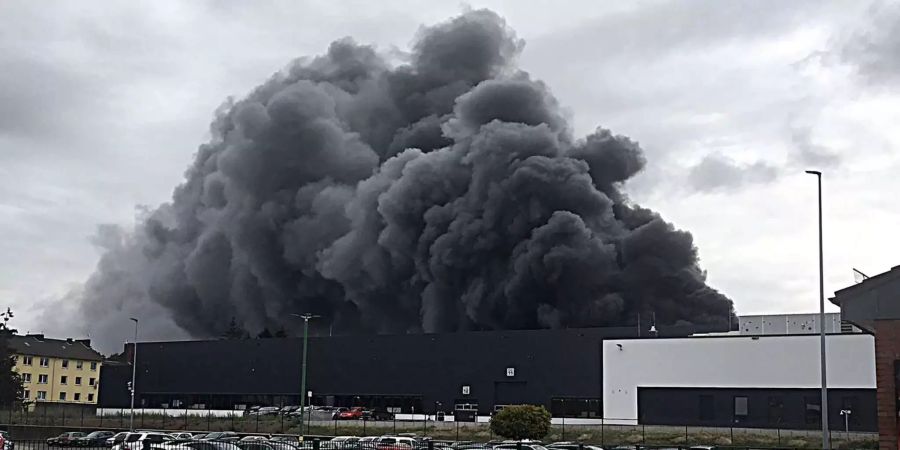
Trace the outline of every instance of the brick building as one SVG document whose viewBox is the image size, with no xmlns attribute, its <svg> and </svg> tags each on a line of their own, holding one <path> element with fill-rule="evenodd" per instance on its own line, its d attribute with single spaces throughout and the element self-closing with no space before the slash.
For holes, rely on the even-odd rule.
<svg viewBox="0 0 900 450">
<path fill-rule="evenodd" d="M 879 444 L 880 450 L 897 450 L 900 433 L 898 422 L 900 415 L 900 350 L 900 265 L 887 272 L 866 279 L 859 283 L 836 292 L 831 301 L 840 307 L 842 318 L 874 335 L 876 373 Z"/>
</svg>

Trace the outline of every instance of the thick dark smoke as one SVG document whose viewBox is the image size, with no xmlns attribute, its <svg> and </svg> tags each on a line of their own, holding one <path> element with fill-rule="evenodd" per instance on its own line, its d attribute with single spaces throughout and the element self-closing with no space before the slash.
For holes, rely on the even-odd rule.
<svg viewBox="0 0 900 450">
<path fill-rule="evenodd" d="M 183 184 L 175 190 L 172 202 L 149 212 L 134 234 L 106 230 L 102 243 L 107 250 L 83 294 L 82 311 L 96 338 L 121 342 L 126 316 L 141 313 L 147 337 L 166 338 L 179 329 L 199 338 L 220 335 L 234 317 L 248 332 L 298 326 L 290 314 L 311 311 L 335 332 L 405 333 L 465 330 L 604 326 L 634 323 L 637 314 L 654 311 L 658 322 L 726 323 L 732 311 L 732 301 L 706 285 L 690 233 L 675 229 L 653 212 L 628 203 L 619 185 L 642 169 L 645 162 L 637 143 L 603 129 L 577 141 L 546 86 L 515 67 L 514 60 L 524 45 L 495 13 L 475 10 L 420 32 L 407 64 L 394 66 L 374 49 L 345 38 L 332 44 L 324 56 L 295 62 L 241 100 L 222 107 L 212 125 L 212 141 L 201 146 Z"/>
</svg>

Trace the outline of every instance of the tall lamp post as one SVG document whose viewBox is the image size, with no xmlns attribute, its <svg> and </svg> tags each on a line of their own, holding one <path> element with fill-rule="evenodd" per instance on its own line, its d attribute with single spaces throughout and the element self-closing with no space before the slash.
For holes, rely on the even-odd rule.
<svg viewBox="0 0 900 450">
<path fill-rule="evenodd" d="M 830 439 L 829 435 L 827 387 L 826 360 L 825 308 L 824 301 L 824 272 L 823 249 L 823 228 L 822 195 L 822 172 L 808 169 L 805 173 L 817 176 L 818 188 L 818 216 L 819 238 L 819 272 L 820 310 L 819 317 L 820 339 L 821 400 L 822 444 L 824 450 L 830 450 Z"/>
<path fill-rule="evenodd" d="M 303 423 L 305 412 L 306 388 L 307 364 L 308 336 L 308 330 L 309 320 L 320 316 L 309 313 L 305 313 L 303 314 L 293 314 L 291 315 L 304 320 L 303 341 L 302 369 L 301 378 L 301 392 L 300 409 L 301 413 L 300 418 L 301 428 Z"/>
<path fill-rule="evenodd" d="M 132 364 L 133 368 L 132 373 L 132 379 L 130 389 L 130 430 L 134 432 L 134 406 L 135 402 L 136 380 L 137 354 L 138 326 L 139 322 L 137 318 L 130 318 L 130 320 L 134 322 L 134 336 L 133 345 Z"/>
</svg>

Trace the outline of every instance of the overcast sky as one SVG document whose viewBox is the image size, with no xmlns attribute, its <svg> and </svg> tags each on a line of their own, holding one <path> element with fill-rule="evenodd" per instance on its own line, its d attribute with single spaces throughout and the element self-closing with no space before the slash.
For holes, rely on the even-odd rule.
<svg viewBox="0 0 900 450">
<path fill-rule="evenodd" d="M 569 2 L 533 1 L 410 2 L 388 1 L 117 1 L 42 2 L 7 0 L 0 2 L 0 301 L 16 310 L 19 330 L 52 333 L 37 320 L 48 304 L 77 288 L 92 272 L 100 253 L 90 242 L 99 224 L 132 225 L 139 207 L 167 202 L 199 144 L 206 140 L 213 112 L 229 96 L 240 97 L 295 58 L 322 53 L 331 41 L 348 35 L 388 52 L 405 50 L 419 25 L 439 22 L 469 7 L 488 7 L 503 16 L 527 43 L 520 58 L 521 67 L 547 83 L 571 116 L 579 136 L 601 125 L 639 141 L 647 154 L 649 167 L 626 187 L 632 199 L 693 233 L 710 284 L 734 300 L 739 314 L 815 311 L 818 304 L 815 181 L 804 169 L 824 171 L 826 295 L 853 283 L 853 266 L 872 276 L 900 263 L 898 188 L 900 132 L 900 7 L 875 2 L 693 1 Z"/>
</svg>

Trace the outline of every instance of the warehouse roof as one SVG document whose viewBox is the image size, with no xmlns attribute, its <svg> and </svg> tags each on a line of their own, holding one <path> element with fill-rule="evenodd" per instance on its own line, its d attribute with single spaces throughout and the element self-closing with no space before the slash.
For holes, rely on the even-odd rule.
<svg viewBox="0 0 900 450">
<path fill-rule="evenodd" d="M 30 335 L 20 336 L 16 335 L 9 338 L 9 346 L 13 353 L 28 355 L 96 361 L 100 361 L 103 359 L 102 355 L 90 347 L 90 340 L 56 339 L 52 339 L 46 338 L 42 335 Z"/>
</svg>

